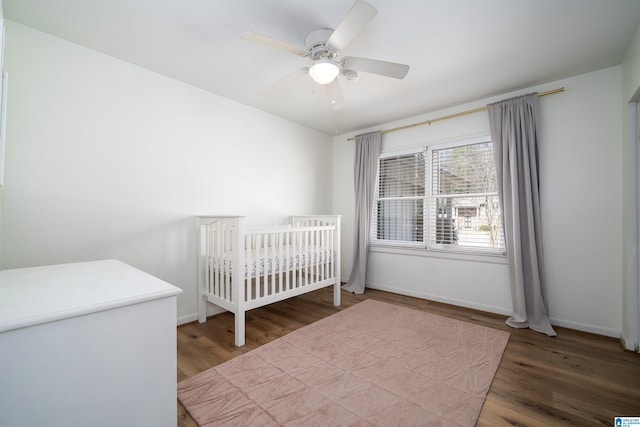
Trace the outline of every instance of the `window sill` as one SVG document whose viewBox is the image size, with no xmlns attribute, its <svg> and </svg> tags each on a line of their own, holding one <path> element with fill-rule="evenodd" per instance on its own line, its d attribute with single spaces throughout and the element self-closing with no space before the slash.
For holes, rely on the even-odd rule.
<svg viewBox="0 0 640 427">
<path fill-rule="evenodd" d="M 454 260 L 500 264 L 509 264 L 506 255 L 500 254 L 488 253 L 468 252 L 452 251 L 441 249 L 434 249 L 416 248 L 402 247 L 378 244 L 371 244 L 369 250 L 376 253 L 386 253 L 411 256 L 418 256 Z"/>
</svg>

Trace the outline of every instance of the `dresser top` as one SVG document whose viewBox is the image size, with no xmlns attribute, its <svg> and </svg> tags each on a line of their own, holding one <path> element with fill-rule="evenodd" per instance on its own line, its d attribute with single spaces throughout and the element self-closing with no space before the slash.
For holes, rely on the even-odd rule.
<svg viewBox="0 0 640 427">
<path fill-rule="evenodd" d="M 6 331 L 139 303 L 179 295 L 182 290 L 155 277 L 117 260 L 98 261 L 6 270 L 0 272 L 0 332 Z"/>
</svg>

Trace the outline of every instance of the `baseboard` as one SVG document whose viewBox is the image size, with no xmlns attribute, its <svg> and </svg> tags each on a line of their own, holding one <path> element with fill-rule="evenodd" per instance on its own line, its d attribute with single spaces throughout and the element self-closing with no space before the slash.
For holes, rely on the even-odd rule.
<svg viewBox="0 0 640 427">
<path fill-rule="evenodd" d="M 600 335 L 621 339 L 621 331 L 616 329 L 604 328 L 588 324 L 577 322 L 570 321 L 554 318 L 549 318 L 552 325 L 566 328 Z"/>
<path fill-rule="evenodd" d="M 414 297 L 425 299 L 448 304 L 474 309 L 487 312 L 509 316 L 513 313 L 507 308 L 476 303 L 474 302 L 443 297 L 422 292 L 408 291 L 405 289 L 396 288 L 388 286 L 372 284 L 367 284 L 368 288 Z M 599 327 L 592 325 L 577 322 L 573 322 L 555 318 L 550 318 L 551 325 L 556 326 L 616 338 L 623 340 L 620 330 Z M 633 341 L 625 340 L 628 343 L 623 346 L 626 349 L 634 350 L 635 343 Z"/>
<path fill-rule="evenodd" d="M 177 320 L 177 324 L 178 326 L 198 320 L 198 313 L 196 312 L 187 315 L 178 317 Z M 225 310 L 212 304 L 207 304 L 207 317 L 224 312 Z"/>
<path fill-rule="evenodd" d="M 379 290 L 398 294 L 408 296 L 434 301 L 457 306 L 488 312 L 507 316 L 511 315 L 511 310 L 503 307 L 493 306 L 475 303 L 470 301 L 461 300 L 443 297 L 422 292 L 408 291 L 404 289 L 381 285 L 371 284 L 366 284 L 367 288 Z"/>
<path fill-rule="evenodd" d="M 196 321 L 198 317 L 197 313 L 193 313 L 188 315 L 179 317 L 177 319 L 177 324 L 178 326 Z"/>
</svg>

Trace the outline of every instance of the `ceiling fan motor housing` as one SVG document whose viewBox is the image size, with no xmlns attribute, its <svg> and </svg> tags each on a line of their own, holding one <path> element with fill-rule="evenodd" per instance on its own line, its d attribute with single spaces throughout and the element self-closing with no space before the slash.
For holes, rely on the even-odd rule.
<svg viewBox="0 0 640 427">
<path fill-rule="evenodd" d="M 316 60 L 323 58 L 332 59 L 337 55 L 337 52 L 328 45 L 327 42 L 334 31 L 330 29 L 320 29 L 310 32 L 305 39 L 305 47 L 308 49 L 310 58 Z"/>
</svg>

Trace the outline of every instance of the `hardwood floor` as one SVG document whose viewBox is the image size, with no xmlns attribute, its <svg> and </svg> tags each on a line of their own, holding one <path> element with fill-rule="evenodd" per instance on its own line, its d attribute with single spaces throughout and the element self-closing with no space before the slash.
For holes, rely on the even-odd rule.
<svg viewBox="0 0 640 427">
<path fill-rule="evenodd" d="M 246 345 L 237 349 L 233 343 L 233 315 L 226 313 L 211 317 L 203 325 L 196 322 L 178 327 L 178 382 L 260 346 L 290 332 L 341 310 L 368 298 L 401 305 L 510 332 L 511 336 L 476 426 L 553 426 L 560 425 L 599 426 L 612 426 L 615 416 L 640 416 L 640 355 L 624 350 L 615 339 L 557 327 L 558 336 L 553 338 L 528 330 L 518 330 L 507 327 L 502 316 L 404 296 L 368 289 L 364 295 L 358 296 L 342 292 L 342 307 L 332 307 L 332 289 L 327 288 L 247 312 Z M 178 401 L 178 426 L 197 426 Z"/>
</svg>

